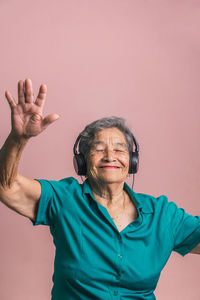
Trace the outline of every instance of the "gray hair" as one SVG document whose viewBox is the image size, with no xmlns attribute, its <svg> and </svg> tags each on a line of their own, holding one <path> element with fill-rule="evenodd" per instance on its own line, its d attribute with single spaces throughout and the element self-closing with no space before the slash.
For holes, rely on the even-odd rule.
<svg viewBox="0 0 200 300">
<path fill-rule="evenodd" d="M 86 161 L 94 138 L 96 133 L 101 130 L 114 127 L 118 129 L 123 133 L 126 140 L 127 146 L 129 152 L 129 156 L 133 149 L 133 140 L 131 131 L 129 126 L 126 120 L 123 118 L 118 117 L 114 116 L 109 116 L 111 117 L 107 117 L 99 119 L 87 125 L 84 130 L 80 133 L 81 137 L 79 144 L 79 153 L 82 153 L 84 156 Z"/>
</svg>

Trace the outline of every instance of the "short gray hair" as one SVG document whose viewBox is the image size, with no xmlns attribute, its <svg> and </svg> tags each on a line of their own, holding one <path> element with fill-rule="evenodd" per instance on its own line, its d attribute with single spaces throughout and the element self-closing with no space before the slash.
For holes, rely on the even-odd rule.
<svg viewBox="0 0 200 300">
<path fill-rule="evenodd" d="M 97 120 L 87 125 L 84 130 L 80 133 L 81 136 L 79 144 L 79 153 L 83 154 L 85 158 L 86 161 L 88 156 L 94 137 L 95 139 L 95 135 L 98 131 L 103 130 L 109 128 L 113 128 L 113 127 L 118 129 L 123 133 L 126 140 L 127 146 L 129 152 L 129 156 L 133 149 L 133 142 L 132 133 L 128 124 L 126 120 L 123 118 L 118 117 L 114 116 L 109 116 L 111 117 L 105 117 Z"/>
</svg>

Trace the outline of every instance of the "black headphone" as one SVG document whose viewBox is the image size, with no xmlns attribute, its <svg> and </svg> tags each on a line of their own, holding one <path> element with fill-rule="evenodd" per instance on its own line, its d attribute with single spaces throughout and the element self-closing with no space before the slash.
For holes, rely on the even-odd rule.
<svg viewBox="0 0 200 300">
<path fill-rule="evenodd" d="M 86 175 L 87 171 L 86 162 L 83 154 L 81 153 L 78 154 L 76 149 L 79 141 L 81 138 L 81 133 L 76 140 L 76 141 L 73 148 L 74 157 L 73 158 L 73 162 L 74 168 L 75 170 L 78 175 Z M 135 147 L 135 152 L 132 151 L 130 154 L 129 169 L 129 174 L 133 174 L 137 173 L 139 164 L 139 146 L 133 134 L 131 133 Z"/>
</svg>

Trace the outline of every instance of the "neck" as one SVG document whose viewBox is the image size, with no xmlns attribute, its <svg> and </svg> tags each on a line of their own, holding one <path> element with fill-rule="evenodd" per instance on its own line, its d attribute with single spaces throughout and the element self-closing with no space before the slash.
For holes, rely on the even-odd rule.
<svg viewBox="0 0 200 300">
<path fill-rule="evenodd" d="M 95 199 L 103 205 L 106 206 L 111 206 L 113 205 L 118 206 L 122 206 L 124 203 L 125 193 L 123 189 L 124 185 L 124 182 L 117 183 L 117 182 L 112 183 L 100 182 L 96 181 L 92 178 L 89 178 L 88 176 L 88 181 L 94 197 L 95 197 Z"/>
</svg>

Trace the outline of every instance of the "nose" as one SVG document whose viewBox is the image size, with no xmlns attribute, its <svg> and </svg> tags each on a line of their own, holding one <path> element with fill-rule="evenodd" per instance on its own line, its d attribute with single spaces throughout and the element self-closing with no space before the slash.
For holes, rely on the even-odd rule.
<svg viewBox="0 0 200 300">
<path fill-rule="evenodd" d="M 115 156 L 115 152 L 110 149 L 106 149 L 104 152 L 103 160 L 106 161 L 115 161 L 116 160 Z"/>
</svg>

